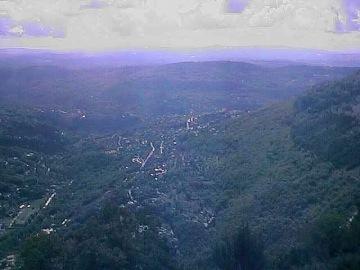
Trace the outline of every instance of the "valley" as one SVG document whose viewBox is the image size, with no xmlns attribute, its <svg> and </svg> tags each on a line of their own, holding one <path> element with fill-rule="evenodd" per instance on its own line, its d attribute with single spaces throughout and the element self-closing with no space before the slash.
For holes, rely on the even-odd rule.
<svg viewBox="0 0 360 270">
<path fill-rule="evenodd" d="M 326 263 L 336 263 L 330 259 L 308 258 L 297 265 L 288 254 L 305 245 L 304 237 L 321 217 L 332 214 L 358 224 L 359 164 L 356 158 L 359 150 L 358 135 L 359 74 L 355 68 L 342 68 L 297 66 L 284 68 L 265 68 L 244 63 L 215 62 L 211 63 L 184 63 L 159 66 L 101 70 L 71 70 L 43 67 L 0 72 L 6 78 L 0 83 L 1 107 L 1 217 L 1 256 L 15 254 L 25 261 L 36 256 L 31 252 L 55 242 L 57 248 L 48 256 L 59 265 L 73 269 L 86 269 L 93 264 L 99 269 L 219 269 L 213 255 L 217 244 L 234 235 L 244 224 L 263 240 L 268 269 L 286 269 L 310 266 L 313 260 L 327 268 Z M 357 249 L 347 252 L 358 256 Z M 46 238 L 36 236 L 41 230 Z M 331 82 L 346 77 L 343 81 Z"/>
</svg>

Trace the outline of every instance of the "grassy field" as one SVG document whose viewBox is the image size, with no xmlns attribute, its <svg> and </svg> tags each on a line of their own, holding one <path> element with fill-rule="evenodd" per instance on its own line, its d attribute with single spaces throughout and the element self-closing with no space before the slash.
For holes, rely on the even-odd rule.
<svg viewBox="0 0 360 270">
<path fill-rule="evenodd" d="M 32 214 L 36 214 L 41 208 L 42 205 L 45 201 L 45 199 L 44 198 L 35 200 L 29 202 L 30 207 L 27 207 L 27 206 L 20 210 L 20 211 L 17 216 L 13 225 L 22 225 L 26 224 L 26 223 L 31 216 Z"/>
</svg>

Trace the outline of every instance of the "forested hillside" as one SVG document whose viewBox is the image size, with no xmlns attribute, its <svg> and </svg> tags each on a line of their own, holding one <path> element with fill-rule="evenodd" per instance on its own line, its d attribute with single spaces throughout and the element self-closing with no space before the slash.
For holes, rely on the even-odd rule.
<svg viewBox="0 0 360 270">
<path fill-rule="evenodd" d="M 264 269 L 358 269 L 360 260 L 359 197 L 360 192 L 359 141 L 360 75 L 356 73 L 336 82 L 323 82 L 330 70 L 313 67 L 293 67 L 267 70 L 256 66 L 225 62 L 212 64 L 190 63 L 134 69 L 133 79 L 120 79 L 119 73 L 112 73 L 112 85 L 98 92 L 92 83 L 75 93 L 71 92 L 76 83 L 65 72 L 42 79 L 34 86 L 34 79 L 41 68 L 27 72 L 12 91 L 4 90 L 16 84 L 15 80 L 2 83 L 1 94 L 8 103 L 0 105 L 1 212 L 0 251 L 2 256 L 15 255 L 15 264 L 23 269 Z M 181 104 L 171 110 L 164 109 L 166 101 L 183 100 L 190 92 L 191 104 Z M 300 81 L 290 94 L 287 85 L 276 91 L 283 84 L 293 76 Z M 247 86 L 240 89 L 236 78 L 248 80 Z M 310 81 L 315 72 L 324 74 L 321 80 Z M 230 92 L 237 95 L 240 91 L 244 100 L 237 102 Z M 3 268 L 11 263 L 5 258 L 0 264 Z M 49 97 L 54 89 L 61 99 Z M 135 94 L 142 89 L 146 89 L 143 96 Z M 88 77 L 89 71 L 76 71 Z M 96 94 L 96 100 L 86 103 L 93 98 L 89 93 Z M 60 85 L 67 89 L 63 96 Z M 287 100 L 300 92 L 300 97 Z M 305 94 L 305 85 L 312 86 Z M 243 106 L 245 99 L 251 106 Z M 191 91 L 192 84 L 198 91 Z M 324 83 L 314 86 L 315 81 Z"/>
<path fill-rule="evenodd" d="M 354 72 L 357 68 L 300 66 L 281 68 L 265 68 L 254 64 L 231 62 L 187 62 L 173 64 L 149 66 L 135 66 L 116 68 L 109 67 L 101 68 L 90 66 L 78 69 L 69 69 L 61 66 L 47 66 L 43 64 L 27 67 L 17 66 L 10 68 L 0 68 L 0 97 L 3 101 L 32 103 L 42 108 L 50 108 L 64 117 L 70 117 L 76 114 L 86 115 L 86 121 L 108 121 L 112 119 L 116 121 L 127 120 L 128 114 L 134 114 L 141 118 L 150 116 L 155 117 L 178 114 L 207 113 L 223 109 L 232 110 L 245 110 L 257 108 L 275 101 L 283 100 L 301 93 L 314 84 L 343 77 Z M 126 128 L 127 121 L 122 126 L 118 125 L 117 129 Z"/>
<path fill-rule="evenodd" d="M 305 95 L 298 99 L 294 105 L 296 116 L 292 131 L 294 139 L 298 144 L 329 161 L 338 167 L 352 168 L 360 165 L 360 85 L 360 74 L 359 72 L 344 80 L 332 83 L 326 83 L 313 89 Z"/>
</svg>

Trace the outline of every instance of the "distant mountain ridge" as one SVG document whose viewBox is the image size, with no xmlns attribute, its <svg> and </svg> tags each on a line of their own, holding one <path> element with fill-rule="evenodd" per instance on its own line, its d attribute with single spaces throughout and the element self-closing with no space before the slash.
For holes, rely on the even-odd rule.
<svg viewBox="0 0 360 270">
<path fill-rule="evenodd" d="M 243 62 L 219 61 L 217 62 L 184 62 L 161 65 L 116 67 L 92 67 L 69 69 L 62 66 L 40 65 L 25 67 L 20 63 L 12 62 L 11 66 L 0 66 L 0 97 L 4 100 L 23 102 L 46 108 L 61 110 L 84 110 L 89 118 L 96 114 L 119 114 L 130 113 L 135 114 L 141 118 L 150 115 L 175 114 L 187 114 L 193 112 L 206 112 L 219 110 L 226 108 L 233 110 L 248 110 L 267 104 L 292 97 L 304 91 L 311 86 L 321 82 L 340 78 L 354 72 L 357 68 L 341 67 L 294 66 L 275 68 L 271 68 Z M 36 59 L 42 60 L 41 56 L 36 55 Z"/>
<path fill-rule="evenodd" d="M 151 50 L 128 50 L 104 52 L 68 51 L 56 51 L 40 49 L 32 49 L 16 48 L 0 49 L 0 66 L 11 66 L 15 63 L 24 66 L 45 65 L 43 64 L 62 66 L 69 68 L 110 67 L 153 65 L 175 63 L 192 61 L 196 62 L 219 61 L 233 61 L 265 64 L 268 66 L 313 65 L 318 66 L 360 67 L 360 53 L 355 51 L 343 52 L 286 48 L 235 48 L 218 48 L 214 47 L 204 50 L 182 51 L 172 51 L 167 49 Z"/>
</svg>

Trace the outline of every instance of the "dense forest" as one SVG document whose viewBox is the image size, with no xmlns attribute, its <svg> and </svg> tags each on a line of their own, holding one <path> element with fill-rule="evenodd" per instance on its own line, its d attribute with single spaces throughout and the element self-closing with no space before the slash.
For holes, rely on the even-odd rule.
<svg viewBox="0 0 360 270">
<path fill-rule="evenodd" d="M 129 67 L 119 70 L 68 70 L 61 68 L 46 68 L 1 70 L 0 94 L 3 100 L 0 105 L 0 242 L 1 268 L 9 267 L 25 269 L 199 269 L 229 270 L 244 269 L 360 269 L 360 221 L 358 213 L 360 204 L 360 144 L 360 73 L 348 68 L 294 66 L 285 68 L 266 68 L 244 63 L 215 62 L 210 63 L 185 63 L 151 67 Z M 15 71 L 21 75 L 15 78 Z"/>
</svg>

